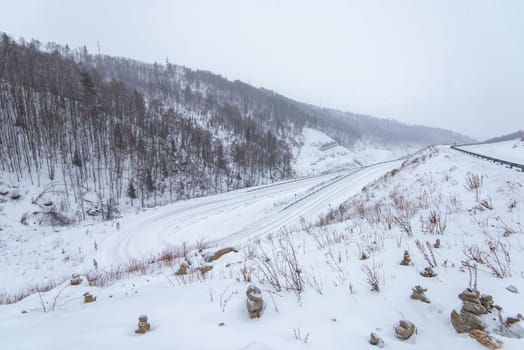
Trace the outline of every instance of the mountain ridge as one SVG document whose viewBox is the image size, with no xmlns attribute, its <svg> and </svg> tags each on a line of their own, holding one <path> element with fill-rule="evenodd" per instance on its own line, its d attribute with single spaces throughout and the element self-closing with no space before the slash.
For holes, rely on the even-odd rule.
<svg viewBox="0 0 524 350">
<path fill-rule="evenodd" d="M 140 62 L 132 59 L 90 54 L 85 48 L 75 50 L 52 43 L 43 46 L 37 40 L 16 42 L 4 33 L 0 41 L 0 115 L 1 119 L 0 168 L 17 182 L 27 179 L 38 186 L 54 185 L 54 203 L 62 203 L 55 210 L 68 214 L 73 221 L 85 219 L 87 214 L 113 218 L 122 205 L 154 206 L 182 199 L 222 192 L 293 177 L 293 149 L 301 147 L 300 137 L 305 126 L 325 133 L 345 147 L 351 148 L 359 141 L 370 140 L 387 148 L 393 145 L 463 142 L 467 137 L 448 131 L 416 126 L 317 107 L 296 101 L 264 88 L 256 88 L 240 81 L 232 81 L 207 71 L 196 71 L 167 62 L 163 65 Z"/>
</svg>

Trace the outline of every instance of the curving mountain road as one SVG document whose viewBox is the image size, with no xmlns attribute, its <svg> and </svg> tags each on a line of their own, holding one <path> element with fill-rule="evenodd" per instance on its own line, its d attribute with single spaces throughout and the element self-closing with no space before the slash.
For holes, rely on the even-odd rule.
<svg viewBox="0 0 524 350">
<path fill-rule="evenodd" d="M 237 245 L 250 239 L 278 231 L 283 228 L 296 226 L 302 217 L 308 220 L 313 220 L 333 207 L 338 205 L 360 191 L 362 187 L 400 165 L 402 161 L 398 160 L 374 165 L 362 169 L 343 171 L 331 174 L 286 181 L 270 185 L 251 188 L 200 198 L 196 198 L 149 210 L 121 221 L 122 230 L 111 233 L 100 243 L 96 258 L 100 265 L 108 265 L 128 261 L 133 258 L 146 257 L 160 252 L 167 247 L 181 245 L 184 241 L 190 244 L 203 240 L 212 245 Z"/>
</svg>

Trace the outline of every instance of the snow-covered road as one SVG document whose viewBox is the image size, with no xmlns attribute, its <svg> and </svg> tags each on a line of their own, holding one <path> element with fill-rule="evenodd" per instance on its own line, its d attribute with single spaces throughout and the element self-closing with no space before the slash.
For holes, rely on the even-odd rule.
<svg viewBox="0 0 524 350">
<path fill-rule="evenodd" d="M 182 201 L 166 206 L 153 209 L 145 213 L 125 218 L 121 223 L 121 229 L 108 235 L 101 241 L 95 257 L 102 266 L 126 262 L 133 258 L 145 257 L 157 254 L 167 247 L 180 245 L 184 242 L 193 243 L 204 240 L 210 245 L 237 245 L 250 239 L 296 226 L 302 217 L 307 220 L 314 220 L 321 214 L 338 205 L 358 192 L 368 183 L 381 176 L 388 171 L 400 165 L 401 161 L 388 162 L 357 170 L 353 170 L 283 182 L 272 185 L 245 189 L 212 196 Z"/>
</svg>

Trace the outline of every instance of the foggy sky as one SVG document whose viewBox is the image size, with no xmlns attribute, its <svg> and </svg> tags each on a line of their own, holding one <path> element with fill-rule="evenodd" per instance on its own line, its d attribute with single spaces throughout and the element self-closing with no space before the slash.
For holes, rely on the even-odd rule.
<svg viewBox="0 0 524 350">
<path fill-rule="evenodd" d="M 239 79 L 257 86 L 262 86 L 297 100 L 327 107 L 393 119 L 409 123 L 448 128 L 480 139 L 524 129 L 524 1 L 516 0 L 437 0 L 431 1 L 409 0 L 316 1 L 298 0 L 151 0 L 147 1 L 103 0 L 0 0 L 0 30 L 16 37 L 34 38 L 44 42 L 51 41 L 76 47 L 86 45 L 91 52 L 96 52 L 98 40 L 102 53 L 164 63 L 167 57 L 170 62 L 217 73 L 231 79 Z"/>
</svg>

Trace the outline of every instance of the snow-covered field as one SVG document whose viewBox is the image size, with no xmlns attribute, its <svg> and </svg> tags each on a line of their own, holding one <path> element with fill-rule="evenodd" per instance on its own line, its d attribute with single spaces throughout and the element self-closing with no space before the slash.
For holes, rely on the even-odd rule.
<svg viewBox="0 0 524 350">
<path fill-rule="evenodd" d="M 72 287 L 67 280 L 51 290 L 33 294 L 17 303 L 0 306 L 0 339 L 4 349 L 108 348 L 203 349 L 360 349 L 373 348 L 368 342 L 370 331 L 380 336 L 388 349 L 439 349 L 443 348 L 480 349 L 480 345 L 466 333 L 457 335 L 450 322 L 450 312 L 462 306 L 457 294 L 476 283 L 480 292 L 493 296 L 495 303 L 503 307 L 503 317 L 524 313 L 524 247 L 523 236 L 524 174 L 441 146 L 425 149 L 404 162 L 398 161 L 357 170 L 349 170 L 191 200 L 124 216 L 118 223 L 88 223 L 68 229 L 23 228 L 15 214 L 16 204 L 4 202 L 2 219 L 7 221 L 0 233 L 0 289 L 11 295 L 27 285 L 61 279 L 75 272 L 82 274 L 82 285 Z M 505 349 L 523 349 L 524 340 L 510 337 L 499 329 L 498 313 L 494 311 L 483 318 L 489 333 L 503 341 Z M 266 305 L 259 319 L 248 319 L 245 290 L 250 283 L 260 287 Z M 399 340 L 392 329 L 401 318 L 416 324 L 417 333 L 407 340 Z M 143 336 L 134 332 L 140 314 L 148 314 L 152 329 Z M 425 287 L 431 304 L 410 299 L 411 289 L 417 285 Z M 208 258 L 217 250 L 229 246 L 237 249 L 214 261 Z M 170 259 L 157 260 L 150 258 L 170 247 L 175 254 Z M 94 303 L 84 304 L 82 294 L 87 291 L 98 297 Z M 405 249 L 411 255 L 411 265 L 399 265 Z M 420 275 L 430 264 L 437 275 L 431 278 Z M 518 323 L 510 327 L 514 333 L 524 335 Z M 508 291 L 510 284 L 519 289 L 519 294 Z M 93 270 L 93 257 L 97 261 L 99 272 Z M 187 267 L 187 274 L 179 274 L 181 265 Z M 432 248 L 437 238 L 441 241 L 439 248 Z M 115 272 L 118 266 L 124 266 L 125 271 Z"/>
<path fill-rule="evenodd" d="M 524 142 L 519 139 L 495 143 L 480 144 L 476 145 L 459 146 L 460 148 L 471 152 L 519 164 L 524 164 Z"/>
</svg>

